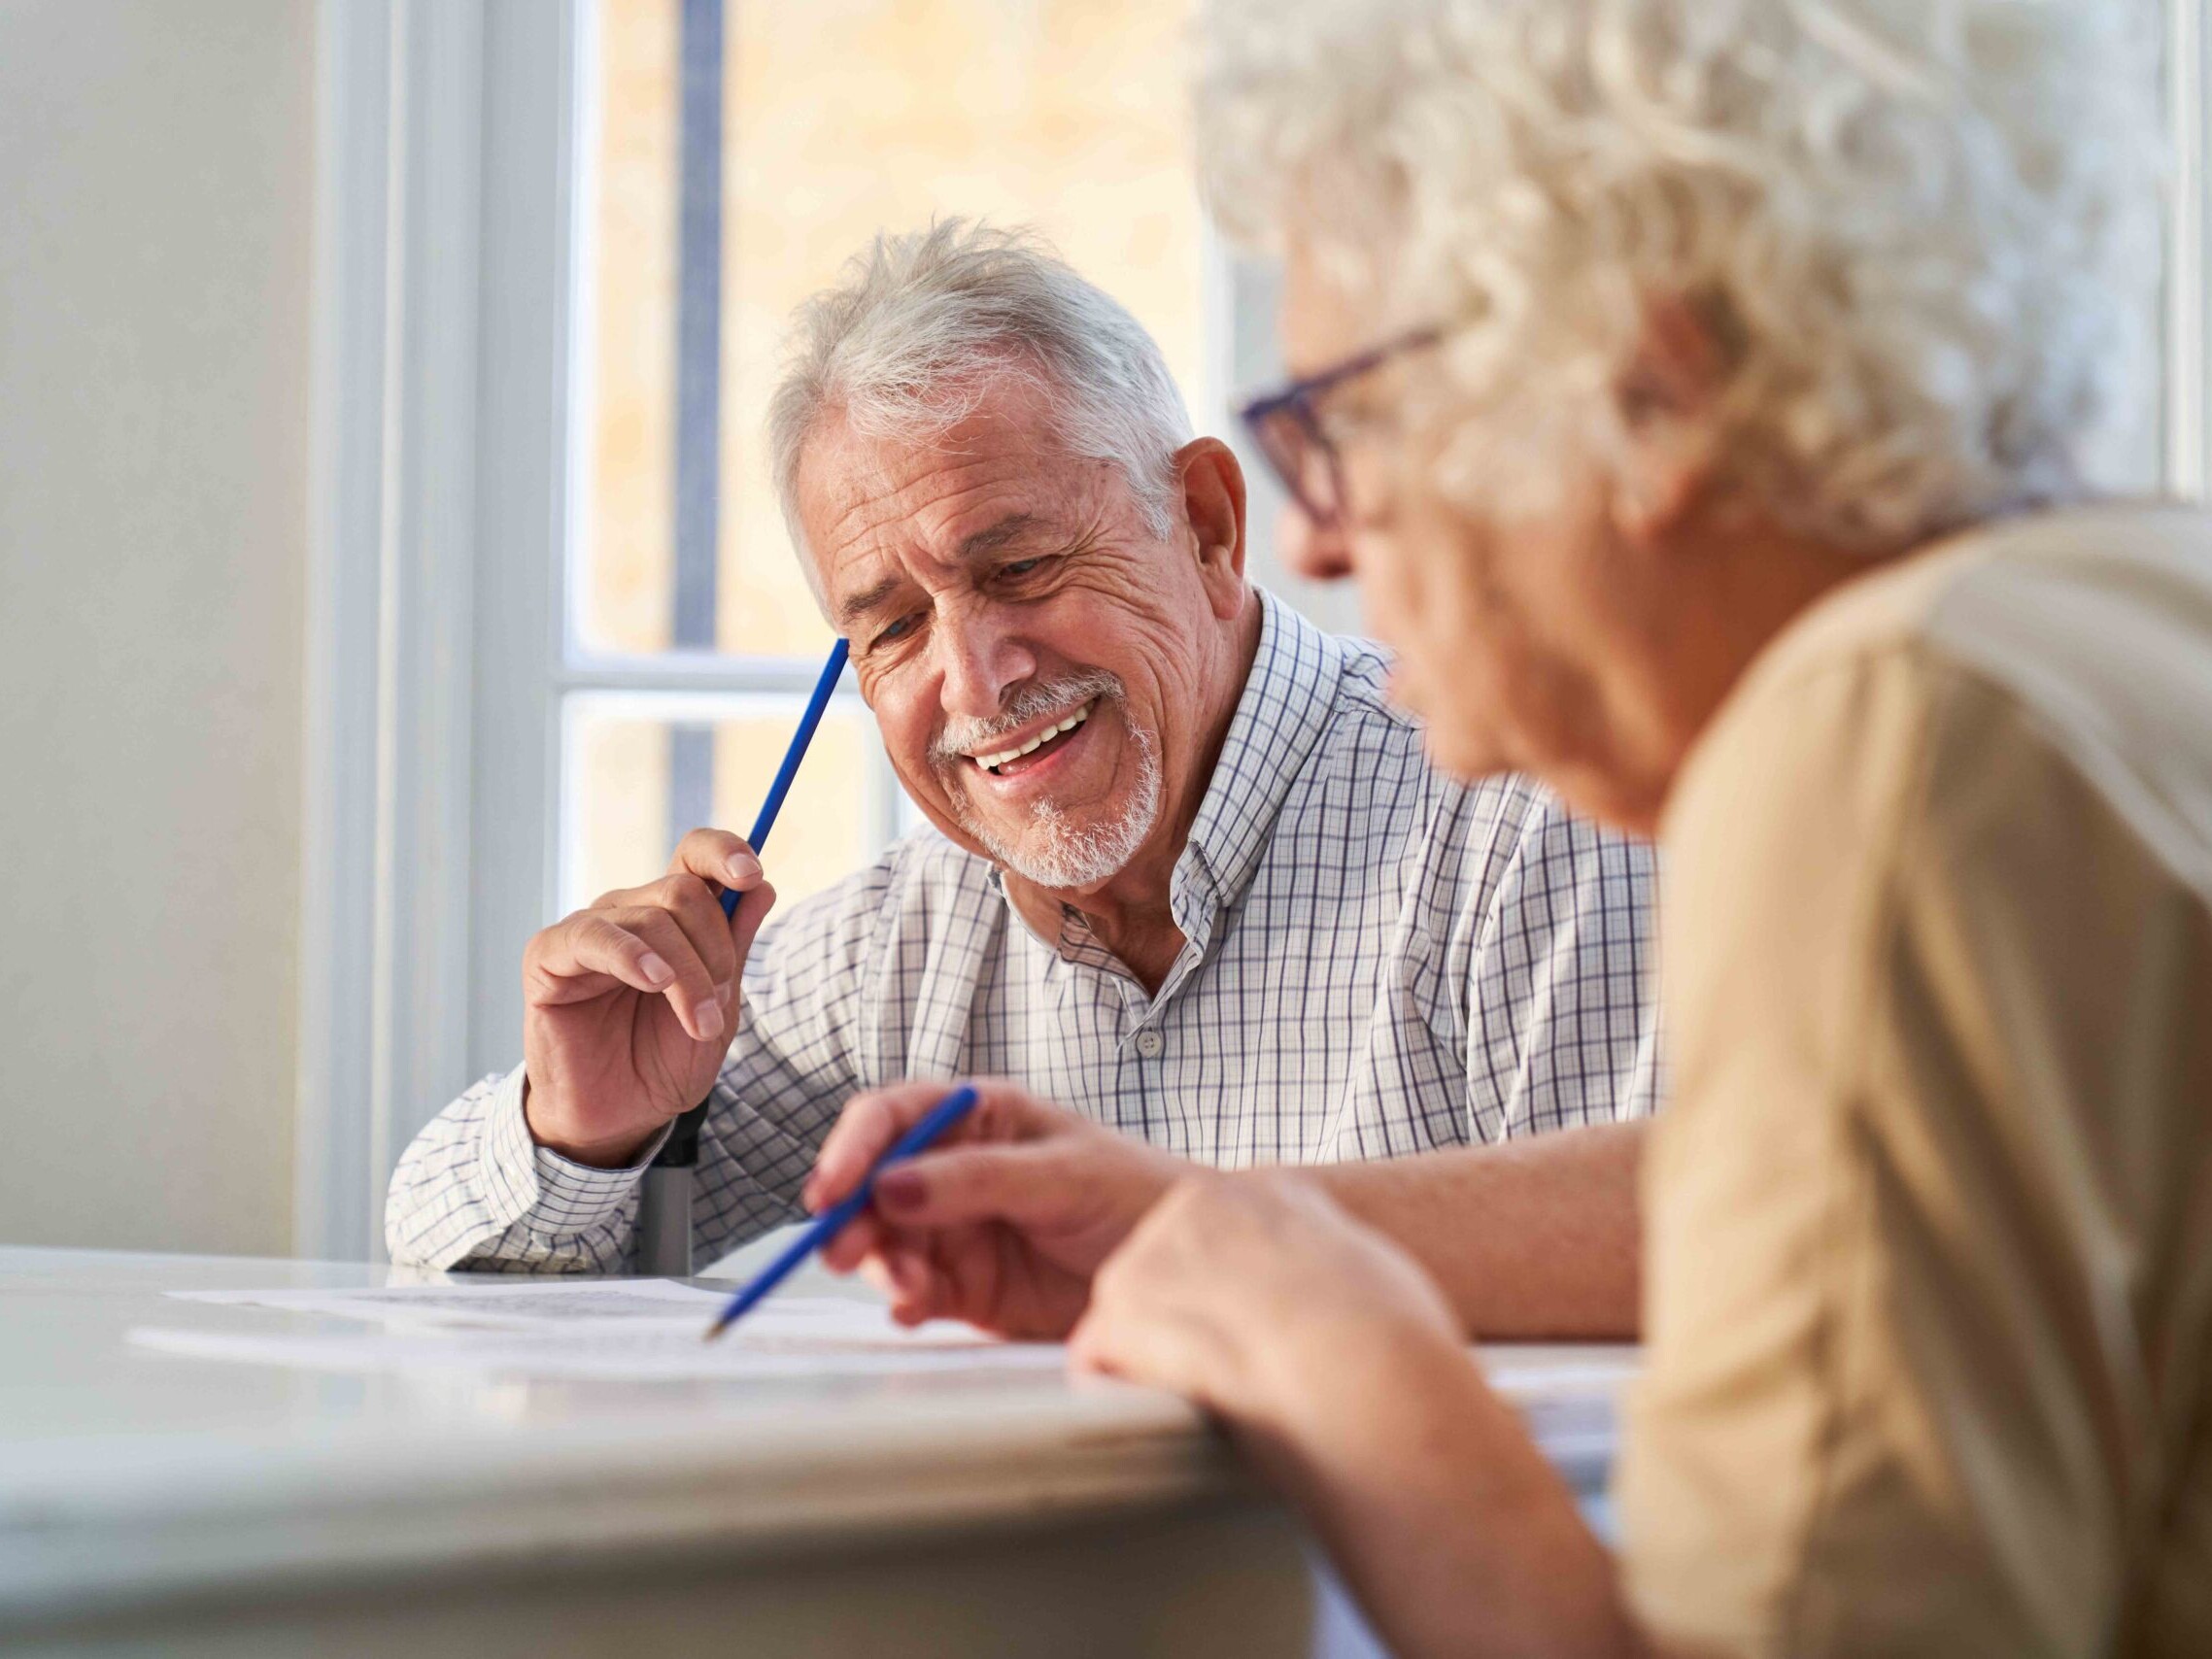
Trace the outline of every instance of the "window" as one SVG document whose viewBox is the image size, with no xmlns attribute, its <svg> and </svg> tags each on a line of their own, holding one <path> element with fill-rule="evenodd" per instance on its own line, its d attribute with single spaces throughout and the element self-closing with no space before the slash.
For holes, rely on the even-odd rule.
<svg viewBox="0 0 2212 1659">
<path fill-rule="evenodd" d="M 682 830 L 700 822 L 745 830 L 830 640 L 791 549 L 759 448 L 785 319 L 880 229 L 910 229 L 945 213 L 1038 224 L 1074 264 L 1111 288 L 1157 337 L 1195 409 L 1208 386 L 1206 238 L 1190 171 L 1182 73 L 1183 0 L 1104 7 L 986 0 L 832 0 L 802 7 L 724 0 L 600 0 L 585 37 L 578 261 L 585 280 L 577 398 L 579 496 L 566 580 L 559 788 L 561 909 L 657 872 Z M 834 704 L 781 820 L 768 863 L 784 903 L 830 884 L 871 855 L 911 819 L 866 711 L 849 693 Z"/>
</svg>

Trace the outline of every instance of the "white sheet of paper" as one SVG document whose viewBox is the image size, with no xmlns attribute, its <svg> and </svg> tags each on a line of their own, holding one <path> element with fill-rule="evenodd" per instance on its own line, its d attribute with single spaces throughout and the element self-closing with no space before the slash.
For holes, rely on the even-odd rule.
<svg viewBox="0 0 2212 1659">
<path fill-rule="evenodd" d="M 870 1304 L 824 1299 L 796 1299 L 766 1304 L 714 1343 L 702 1342 L 697 1318 L 673 1330 L 647 1321 L 586 1319 L 557 1331 L 441 1330 L 337 1333 L 218 1331 L 141 1327 L 128 1333 L 132 1344 L 174 1354 L 316 1370 L 404 1372 L 463 1371 L 575 1379 L 783 1378 L 971 1370 L 1053 1371 L 1065 1367 L 1065 1350 L 1058 1344 L 1001 1342 L 949 1321 L 904 1331 Z M 1494 1388 L 1523 1409 L 1610 1418 L 1612 1404 L 1636 1369 L 1634 1349 L 1587 1357 L 1574 1350 L 1492 1348 L 1480 1354 Z"/>
<path fill-rule="evenodd" d="M 450 1281 L 358 1289 L 176 1291 L 167 1294 L 180 1301 L 260 1307 L 371 1321 L 386 1325 L 455 1326 L 527 1331 L 562 1330 L 587 1320 L 643 1321 L 676 1327 L 699 1327 L 713 1316 L 729 1293 L 663 1279 L 622 1280 L 531 1280 L 489 1276 L 481 1282 Z"/>
<path fill-rule="evenodd" d="M 1004 1343 L 953 1321 L 901 1328 L 880 1304 L 846 1299 L 787 1297 L 766 1303 L 712 1344 L 700 1340 L 708 1321 L 725 1299 L 718 1292 L 664 1281 L 395 1286 L 380 1290 L 175 1293 L 182 1300 L 368 1319 L 386 1328 L 357 1333 L 141 1327 L 127 1334 L 131 1343 L 171 1353 L 326 1370 L 395 1371 L 459 1371 L 557 1377 L 623 1379 L 867 1374 L 921 1370 L 1056 1370 L 1065 1362 L 1058 1344 Z"/>
<path fill-rule="evenodd" d="M 1058 1371 L 1064 1363 L 1063 1349 L 1050 1344 L 920 1342 L 855 1346 L 737 1339 L 736 1332 L 714 1343 L 701 1342 L 698 1331 L 579 1329 L 558 1335 L 454 1331 L 437 1335 L 375 1334 L 326 1336 L 209 1331 L 143 1327 L 128 1333 L 133 1344 L 177 1355 L 346 1371 L 471 1372 L 569 1379 L 660 1380 L 701 1378 L 795 1378 L 980 1370 Z"/>
</svg>

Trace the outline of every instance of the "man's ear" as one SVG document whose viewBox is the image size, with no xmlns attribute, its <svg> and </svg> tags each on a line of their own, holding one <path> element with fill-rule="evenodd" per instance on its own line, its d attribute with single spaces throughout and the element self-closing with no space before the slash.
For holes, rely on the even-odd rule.
<svg viewBox="0 0 2212 1659">
<path fill-rule="evenodd" d="M 1691 516 L 1711 484 L 1716 466 L 1716 418 L 1728 374 L 1728 351 L 1707 315 L 1685 298 L 1671 296 L 1645 303 L 1643 336 L 1616 390 L 1625 443 L 1612 502 L 1616 528 L 1623 540 L 1640 546 L 1658 542 Z"/>
<path fill-rule="evenodd" d="M 1195 545 L 1195 557 L 1214 613 L 1224 622 L 1238 616 L 1243 601 L 1245 558 L 1246 491 L 1241 465 L 1228 446 L 1213 437 L 1200 437 L 1177 452 L 1173 464 L 1182 489 L 1182 505 Z"/>
</svg>

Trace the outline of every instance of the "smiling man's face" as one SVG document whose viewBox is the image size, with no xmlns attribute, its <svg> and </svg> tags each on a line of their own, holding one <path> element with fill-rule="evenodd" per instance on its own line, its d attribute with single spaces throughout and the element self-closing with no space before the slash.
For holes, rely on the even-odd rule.
<svg viewBox="0 0 2212 1659">
<path fill-rule="evenodd" d="M 932 821 L 948 835 L 1041 887 L 1072 894 L 1096 890 L 1134 863 L 1179 850 L 1239 685 L 1234 624 L 1250 598 L 1242 579 L 1242 491 L 1225 450 L 1204 439 L 1177 456 L 1185 498 L 1169 536 L 1156 535 L 1119 469 L 1069 456 L 1051 423 L 1049 392 L 1032 377 L 1000 371 L 982 384 L 974 414 L 948 429 L 913 440 L 855 435 L 833 413 L 806 441 L 797 481 L 800 522 L 821 573 L 833 623 L 850 641 L 853 664 L 902 783 Z M 1227 530 L 1219 525 L 1227 494 L 1236 497 Z"/>
</svg>

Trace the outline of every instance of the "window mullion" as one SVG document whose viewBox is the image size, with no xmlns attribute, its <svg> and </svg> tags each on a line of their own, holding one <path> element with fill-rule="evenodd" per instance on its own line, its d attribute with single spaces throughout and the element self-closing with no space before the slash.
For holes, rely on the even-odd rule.
<svg viewBox="0 0 2212 1659">
<path fill-rule="evenodd" d="M 819 671 L 819 663 L 810 659 L 782 659 L 682 652 L 654 655 L 600 656 L 572 660 L 556 670 L 557 688 L 562 693 L 607 690 L 635 691 L 762 693 L 808 693 Z M 841 684 L 848 691 L 854 684 L 849 674 Z"/>
</svg>

